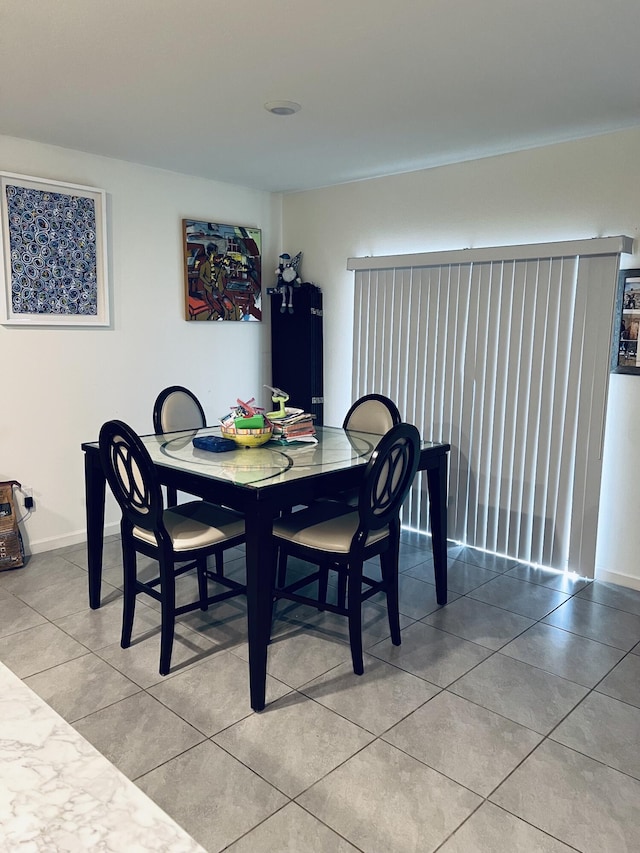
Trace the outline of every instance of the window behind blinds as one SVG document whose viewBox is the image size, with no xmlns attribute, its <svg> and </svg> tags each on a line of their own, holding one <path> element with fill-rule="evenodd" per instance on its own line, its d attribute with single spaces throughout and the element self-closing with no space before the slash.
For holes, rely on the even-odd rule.
<svg viewBox="0 0 640 853">
<path fill-rule="evenodd" d="M 620 237 L 576 242 L 385 258 L 350 259 L 348 268 L 356 270 L 353 366 L 353 400 L 368 392 L 381 392 L 395 400 L 405 419 L 419 426 L 424 439 L 451 444 L 448 501 L 449 538 L 523 561 L 593 576 L 611 331 L 620 252 L 631 250 L 631 240 Z M 428 531 L 426 480 L 417 481 L 403 511 L 403 524 Z"/>
</svg>

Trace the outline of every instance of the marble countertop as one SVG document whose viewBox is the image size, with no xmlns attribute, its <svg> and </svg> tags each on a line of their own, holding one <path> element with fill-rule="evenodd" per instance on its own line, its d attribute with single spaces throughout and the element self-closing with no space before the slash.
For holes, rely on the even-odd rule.
<svg viewBox="0 0 640 853">
<path fill-rule="evenodd" d="M 5 853 L 85 853 L 90 850 L 108 853 L 141 853 L 160 850 L 164 853 L 204 853 L 204 849 L 74 729 L 0 662 L 0 849 Z"/>
</svg>

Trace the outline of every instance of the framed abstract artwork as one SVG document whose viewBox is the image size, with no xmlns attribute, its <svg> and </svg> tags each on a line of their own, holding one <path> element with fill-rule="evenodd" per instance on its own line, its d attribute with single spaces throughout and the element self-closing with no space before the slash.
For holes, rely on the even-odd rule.
<svg viewBox="0 0 640 853">
<path fill-rule="evenodd" d="M 86 326 L 109 326 L 109 307 L 106 256 L 106 195 L 103 190 L 67 183 L 55 182 L 40 178 L 0 172 L 0 281 L 2 293 L 0 304 L 0 323 L 7 325 Z"/>
<path fill-rule="evenodd" d="M 611 368 L 612 372 L 640 375 L 640 352 L 638 347 L 640 326 L 640 269 L 622 269 L 619 274 L 618 292 L 614 324 Z"/>
<path fill-rule="evenodd" d="M 262 320 L 261 263 L 261 230 L 256 228 L 219 224 L 185 218 L 182 223 L 184 254 L 185 318 L 189 321 L 235 321 L 256 322 Z"/>
</svg>

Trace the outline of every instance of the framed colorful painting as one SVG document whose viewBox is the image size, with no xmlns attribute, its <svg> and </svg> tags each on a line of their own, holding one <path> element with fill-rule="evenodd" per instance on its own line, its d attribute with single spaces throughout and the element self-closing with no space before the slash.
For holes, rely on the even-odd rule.
<svg viewBox="0 0 640 853">
<path fill-rule="evenodd" d="M 615 315 L 611 366 L 612 372 L 640 375 L 640 353 L 638 345 L 640 326 L 640 269 L 624 269 L 619 272 L 618 296 Z"/>
<path fill-rule="evenodd" d="M 183 224 L 185 296 L 185 316 L 188 321 L 240 321 L 255 322 L 262 320 L 261 265 L 261 230 L 256 228 L 219 224 L 184 218 Z"/>
<path fill-rule="evenodd" d="M 106 259 L 106 195 L 103 190 L 67 183 L 55 182 L 40 178 L 0 172 L 0 280 L 2 295 L 0 302 L 0 323 L 10 325 L 87 326 L 109 326 L 109 306 Z"/>
</svg>

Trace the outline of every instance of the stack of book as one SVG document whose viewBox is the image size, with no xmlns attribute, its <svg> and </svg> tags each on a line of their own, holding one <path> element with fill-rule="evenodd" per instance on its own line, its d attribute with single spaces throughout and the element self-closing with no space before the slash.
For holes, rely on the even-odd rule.
<svg viewBox="0 0 640 853">
<path fill-rule="evenodd" d="M 317 442 L 313 421 L 315 415 L 304 412 L 289 414 L 283 418 L 273 419 L 271 421 L 273 428 L 272 440 L 284 444 L 299 442 Z"/>
</svg>

